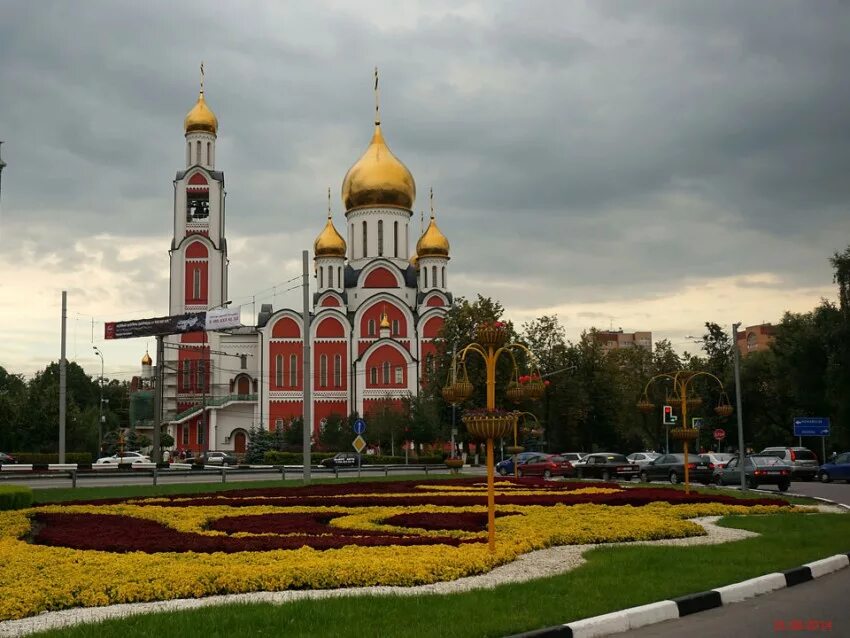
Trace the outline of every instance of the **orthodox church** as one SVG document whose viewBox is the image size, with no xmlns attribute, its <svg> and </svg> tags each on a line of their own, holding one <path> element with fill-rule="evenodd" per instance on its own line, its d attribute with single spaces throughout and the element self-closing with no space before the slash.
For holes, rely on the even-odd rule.
<svg viewBox="0 0 850 638">
<path fill-rule="evenodd" d="M 199 452 L 207 449 L 244 451 L 251 426 L 275 431 L 310 411 L 315 436 L 328 416 L 356 413 L 368 417 L 374 410 L 400 407 L 403 398 L 418 393 L 430 368 L 437 337 L 452 299 L 447 283 L 449 243 L 437 225 L 432 209 L 429 226 L 417 237 L 410 238 L 416 187 L 412 174 L 386 144 L 377 107 L 371 143 L 344 176 L 341 191 L 345 219 L 337 228 L 330 212 L 313 245 L 314 287 L 309 325 L 306 335 L 301 311 L 262 305 L 256 324 L 223 332 L 193 332 L 166 338 L 163 383 L 164 418 L 178 448 Z M 225 215 L 224 173 L 216 167 L 216 144 L 219 122 L 207 103 L 202 86 L 196 103 L 185 117 L 185 166 L 174 179 L 173 236 L 170 249 L 170 315 L 214 309 L 230 300 Z M 311 354 L 310 405 L 304 405 L 304 338 L 309 340 Z"/>
</svg>

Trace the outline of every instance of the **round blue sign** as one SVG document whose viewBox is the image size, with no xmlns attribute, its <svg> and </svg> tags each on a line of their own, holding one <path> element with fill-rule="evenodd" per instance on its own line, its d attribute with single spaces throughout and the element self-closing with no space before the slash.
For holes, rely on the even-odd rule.
<svg viewBox="0 0 850 638">
<path fill-rule="evenodd" d="M 353 425 L 353 429 L 356 434 L 361 435 L 365 432 L 366 428 L 366 422 L 361 418 L 359 418 L 354 421 Z"/>
</svg>

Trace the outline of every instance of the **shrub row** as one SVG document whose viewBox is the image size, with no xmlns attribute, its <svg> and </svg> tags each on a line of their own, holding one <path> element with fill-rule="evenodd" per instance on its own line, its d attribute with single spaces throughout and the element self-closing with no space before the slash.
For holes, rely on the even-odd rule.
<svg viewBox="0 0 850 638">
<path fill-rule="evenodd" d="M 271 464 L 299 465 L 303 463 L 303 454 L 292 452 L 268 451 L 264 454 L 263 463 Z M 405 464 L 405 456 L 362 455 L 362 465 L 376 465 Z M 411 464 L 439 464 L 444 462 L 444 456 L 422 456 L 418 457 L 410 456 L 407 462 Z M 315 465 L 325 459 L 334 457 L 335 453 L 316 452 L 311 454 L 311 460 Z"/>
<path fill-rule="evenodd" d="M 10 454 L 16 459 L 17 463 L 26 464 L 37 464 L 42 465 L 51 464 L 55 464 L 59 462 L 58 453 L 42 453 L 20 452 L 11 452 Z M 87 452 L 71 452 L 65 454 L 65 463 L 92 464 L 92 455 Z"/>
<path fill-rule="evenodd" d="M 26 486 L 6 485 L 0 485 L 0 510 L 10 510 L 26 508 L 32 506 L 32 490 Z"/>
</svg>

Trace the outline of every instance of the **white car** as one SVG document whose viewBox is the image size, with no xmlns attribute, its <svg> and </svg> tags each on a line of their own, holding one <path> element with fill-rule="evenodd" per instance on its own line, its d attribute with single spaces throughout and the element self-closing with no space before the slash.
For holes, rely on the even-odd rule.
<svg viewBox="0 0 850 638">
<path fill-rule="evenodd" d="M 123 456 L 116 454 L 111 456 L 99 458 L 96 462 L 96 465 L 123 464 L 147 463 L 151 462 L 149 457 L 136 452 L 125 451 Z"/>
<path fill-rule="evenodd" d="M 661 453 L 649 452 L 640 452 L 631 454 L 626 457 L 629 462 L 636 464 L 642 467 L 648 464 L 652 461 L 660 457 Z"/>
</svg>

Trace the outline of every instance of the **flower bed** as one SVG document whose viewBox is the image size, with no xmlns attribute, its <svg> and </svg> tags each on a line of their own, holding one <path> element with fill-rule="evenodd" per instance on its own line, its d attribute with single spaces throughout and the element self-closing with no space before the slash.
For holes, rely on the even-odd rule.
<svg viewBox="0 0 850 638">
<path fill-rule="evenodd" d="M 486 541 L 486 486 L 479 477 L 447 481 L 404 481 L 315 485 L 310 487 L 230 491 L 203 495 L 124 499 L 45 506 L 0 513 L 0 619 L 19 618 L 44 611 L 71 607 L 268 590 L 328 588 L 376 585 L 417 585 L 482 573 L 530 551 L 555 545 L 677 538 L 704 534 L 701 527 L 687 520 L 696 516 L 752 513 L 765 514 L 787 509 L 787 502 L 776 499 L 739 500 L 723 495 L 689 494 L 666 488 L 631 488 L 617 485 L 506 479 L 497 482 L 496 552 L 489 552 Z"/>
</svg>

